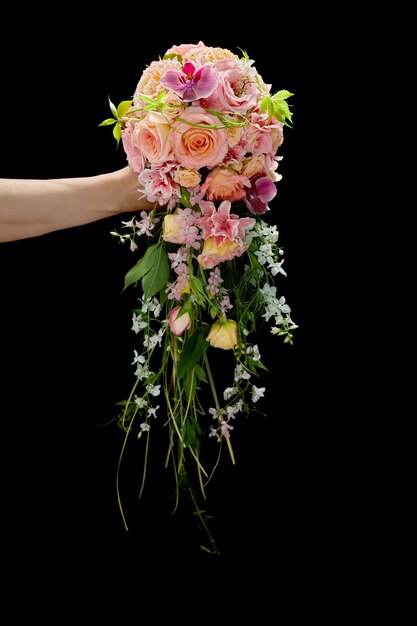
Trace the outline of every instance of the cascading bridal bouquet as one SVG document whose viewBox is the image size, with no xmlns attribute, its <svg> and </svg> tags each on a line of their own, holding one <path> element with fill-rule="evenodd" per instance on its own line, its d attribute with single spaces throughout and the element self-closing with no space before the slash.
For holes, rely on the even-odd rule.
<svg viewBox="0 0 417 626">
<path fill-rule="evenodd" d="M 292 115 L 287 100 L 292 94 L 284 90 L 271 94 L 271 85 L 266 84 L 245 52 L 239 56 L 226 49 L 199 44 L 172 46 L 161 59 L 151 62 L 140 78 L 132 100 L 110 106 L 113 116 L 100 125 L 112 125 L 117 143 L 121 139 L 130 165 L 138 175 L 138 184 L 155 208 L 123 223 L 122 233 L 111 233 L 142 255 L 125 277 L 124 288 L 134 285 L 138 290 L 138 306 L 133 312 L 132 328 L 138 339 L 133 353 L 134 383 L 127 400 L 120 403 L 119 426 L 126 432 L 118 469 L 128 439 L 133 433 L 144 438 L 144 470 L 140 494 L 144 488 L 150 435 L 155 419 L 163 420 L 167 434 L 166 465 L 172 464 L 176 486 L 174 511 L 178 505 L 181 486 L 190 492 L 199 520 L 210 537 L 210 550 L 216 547 L 196 498 L 198 493 L 205 499 L 205 488 L 217 466 L 222 451 L 226 448 L 234 465 L 232 433 L 242 414 L 250 414 L 267 389 L 257 380 L 265 369 L 255 335 L 261 321 L 269 323 L 271 333 L 292 344 L 294 325 L 286 299 L 277 295 L 276 278 L 285 274 L 276 225 L 268 223 L 269 202 L 276 196 L 277 166 L 282 157 L 275 156 L 283 141 L 283 125 L 290 126 Z M 230 351 L 234 359 L 230 372 L 221 371 L 221 387 L 209 366 L 212 351 Z M 218 457 L 212 467 L 206 467 L 203 448 L 218 443 Z M 118 501 L 126 529 L 127 525 L 118 488 Z"/>
</svg>

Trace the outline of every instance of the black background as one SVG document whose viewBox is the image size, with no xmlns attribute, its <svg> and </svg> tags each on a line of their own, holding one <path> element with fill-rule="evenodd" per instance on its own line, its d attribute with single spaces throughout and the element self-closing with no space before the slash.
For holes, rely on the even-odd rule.
<svg viewBox="0 0 417 626">
<path fill-rule="evenodd" d="M 171 518 L 171 483 L 155 452 L 144 499 L 137 503 L 143 448 L 131 447 L 123 471 L 125 507 L 130 529 L 125 532 L 117 505 L 115 487 L 116 466 L 122 440 L 116 425 L 102 426 L 115 416 L 115 402 L 125 398 L 130 387 L 133 340 L 131 310 L 135 294 L 120 293 L 124 275 L 136 258 L 109 234 L 124 216 L 24 241 L 0 245 L 2 362 L 2 503 L 4 536 L 16 559 L 35 569 L 41 555 L 58 573 L 77 561 L 81 571 L 114 579 L 112 572 L 151 563 L 166 572 L 177 563 L 192 563 L 201 571 L 208 566 L 253 576 L 264 561 L 289 581 L 313 574 L 318 561 L 331 563 L 340 546 L 338 519 L 344 513 L 337 502 L 341 479 L 332 472 L 342 432 L 331 422 L 334 381 L 329 375 L 329 349 L 322 300 L 324 289 L 325 224 L 327 220 L 327 166 L 318 127 L 317 90 L 328 76 L 326 65 L 333 44 L 329 35 L 307 34 L 281 15 L 264 16 L 261 29 L 253 26 L 244 31 L 224 17 L 204 22 L 178 15 L 168 34 L 161 27 L 162 16 L 152 17 L 148 9 L 104 18 L 73 14 L 59 19 L 37 13 L 30 35 L 20 32 L 14 16 L 10 18 L 11 44 L 2 43 L 1 150 L 1 176 L 13 178 L 47 178 L 96 175 L 125 166 L 125 157 L 121 147 L 117 151 L 110 129 L 97 126 L 108 114 L 107 95 L 116 103 L 131 97 L 143 68 L 173 44 L 202 41 L 208 45 L 246 49 L 266 83 L 293 91 L 294 130 L 286 129 L 280 171 L 283 175 L 271 213 L 280 233 L 288 278 L 280 278 L 277 286 L 292 307 L 293 318 L 299 326 L 293 347 L 263 333 L 263 360 L 271 369 L 264 381 L 267 391 L 262 408 L 268 415 L 237 424 L 234 432 L 237 466 L 232 469 L 226 455 L 209 491 L 208 509 L 214 515 L 213 528 L 222 553 L 218 558 L 200 552 L 194 524 L 186 506 Z"/>
</svg>

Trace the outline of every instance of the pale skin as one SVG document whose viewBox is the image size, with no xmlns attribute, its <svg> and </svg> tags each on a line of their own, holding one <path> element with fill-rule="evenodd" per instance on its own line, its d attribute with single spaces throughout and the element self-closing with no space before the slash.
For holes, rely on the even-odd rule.
<svg viewBox="0 0 417 626">
<path fill-rule="evenodd" d="M 86 224 L 126 212 L 150 211 L 155 206 L 141 197 L 137 174 L 128 166 L 117 171 L 96 176 L 87 177 L 40 180 L 36 179 L 0 179 L 0 242 L 8 242 L 35 237 L 52 232 Z"/>
</svg>

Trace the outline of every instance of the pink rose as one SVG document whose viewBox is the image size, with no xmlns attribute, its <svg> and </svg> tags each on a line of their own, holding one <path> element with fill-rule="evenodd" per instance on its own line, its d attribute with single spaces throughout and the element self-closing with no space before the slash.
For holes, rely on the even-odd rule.
<svg viewBox="0 0 417 626">
<path fill-rule="evenodd" d="M 283 124 L 273 118 L 270 122 L 266 114 L 251 113 L 251 123 L 245 129 L 245 138 L 247 151 L 253 153 L 253 155 L 264 154 L 274 155 L 283 141 Z"/>
<path fill-rule="evenodd" d="M 251 78 L 239 67 L 235 61 L 229 59 L 225 59 L 215 63 L 215 68 L 219 74 L 218 84 L 215 90 L 208 98 L 201 100 L 201 105 L 206 108 L 216 109 L 222 111 L 245 112 L 256 105 L 259 94 L 255 81 Z"/>
<path fill-rule="evenodd" d="M 201 187 L 201 192 L 206 193 L 206 198 L 210 201 L 227 200 L 231 202 L 238 201 L 247 195 L 244 187 L 250 187 L 251 183 L 247 177 L 239 174 L 234 170 L 230 168 L 216 167 L 208 174 L 204 183 Z"/>
<path fill-rule="evenodd" d="M 134 140 L 139 149 L 143 153 L 150 163 L 155 164 L 159 164 L 168 160 L 172 152 L 172 148 L 168 138 L 171 128 L 169 123 L 163 115 L 157 112 L 151 111 L 147 115 L 140 123 L 136 125 L 133 131 Z"/>
<path fill-rule="evenodd" d="M 165 54 L 165 55 L 170 54 L 178 54 L 182 56 L 191 50 L 197 48 L 205 47 L 204 43 L 201 41 L 197 44 L 185 44 L 175 45 L 170 48 Z"/>
<path fill-rule="evenodd" d="M 222 243 L 216 245 L 215 237 L 210 237 L 205 240 L 202 252 L 197 258 L 198 263 L 205 269 L 211 269 L 220 263 L 235 257 L 240 257 L 248 248 L 249 244 L 241 244 L 227 238 L 222 238 Z"/>
<path fill-rule="evenodd" d="M 182 307 L 180 306 L 175 306 L 172 310 L 169 316 L 168 321 L 170 330 L 173 334 L 177 336 L 182 336 L 183 332 L 189 329 L 191 324 L 190 316 L 188 312 L 178 315 Z"/>
<path fill-rule="evenodd" d="M 122 131 L 122 142 L 127 158 L 129 164 L 134 171 L 140 174 L 144 169 L 146 164 L 146 160 L 145 156 L 137 145 L 134 140 L 133 131 L 133 124 L 128 124 Z"/>
<path fill-rule="evenodd" d="M 228 150 L 228 139 L 226 129 L 219 129 L 205 128 L 205 126 L 218 125 L 218 118 L 204 111 L 201 107 L 191 106 L 180 116 L 185 122 L 174 122 L 169 139 L 169 142 L 173 143 L 175 157 L 183 167 L 198 170 L 203 167 L 213 167 L 220 164 L 226 155 Z M 204 126 L 202 127 L 198 127 L 190 124 L 196 124 Z"/>
</svg>

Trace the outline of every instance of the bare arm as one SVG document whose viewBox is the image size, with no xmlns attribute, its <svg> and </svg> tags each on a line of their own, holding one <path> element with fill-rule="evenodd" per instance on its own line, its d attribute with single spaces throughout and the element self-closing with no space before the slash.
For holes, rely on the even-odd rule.
<svg viewBox="0 0 417 626">
<path fill-rule="evenodd" d="M 85 224 L 124 212 L 150 210 L 154 206 L 144 198 L 139 200 L 140 194 L 137 176 L 129 166 L 115 172 L 91 177 L 45 180 L 11 179 L 0 179 L 0 242 L 13 241 L 37 236 L 51 232 Z"/>
</svg>

